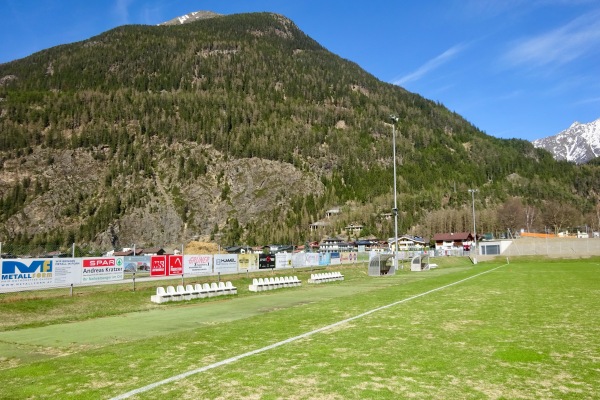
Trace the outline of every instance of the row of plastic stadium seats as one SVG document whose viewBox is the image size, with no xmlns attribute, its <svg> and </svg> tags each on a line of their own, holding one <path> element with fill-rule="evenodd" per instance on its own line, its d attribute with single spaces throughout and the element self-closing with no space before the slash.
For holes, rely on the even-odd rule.
<svg viewBox="0 0 600 400">
<path fill-rule="evenodd" d="M 286 275 L 285 277 L 257 278 L 253 278 L 253 283 L 249 286 L 249 290 L 255 292 L 263 291 L 282 288 L 287 287 L 292 287 L 301 286 L 301 281 L 295 276 L 291 277 Z"/>
<path fill-rule="evenodd" d="M 183 285 L 178 285 L 176 290 L 174 286 L 160 287 L 157 288 L 156 295 L 151 295 L 151 301 L 155 303 L 162 303 L 170 301 L 191 300 L 191 299 L 211 297 L 225 295 L 237 294 L 237 288 L 233 286 L 231 282 L 225 282 L 197 284 L 193 285 L 189 284 L 184 287 Z"/>
<path fill-rule="evenodd" d="M 321 273 L 311 274 L 311 278 L 307 281 L 310 283 L 321 283 L 342 280 L 344 280 L 344 276 L 339 272 L 328 272 L 326 273 Z"/>
</svg>

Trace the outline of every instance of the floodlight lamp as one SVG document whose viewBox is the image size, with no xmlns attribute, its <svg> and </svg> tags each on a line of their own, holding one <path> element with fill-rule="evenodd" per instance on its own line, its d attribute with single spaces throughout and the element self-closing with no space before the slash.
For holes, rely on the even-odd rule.
<svg viewBox="0 0 600 400">
<path fill-rule="evenodd" d="M 394 122 L 398 122 L 399 118 L 395 115 L 390 115 L 390 119 Z"/>
</svg>

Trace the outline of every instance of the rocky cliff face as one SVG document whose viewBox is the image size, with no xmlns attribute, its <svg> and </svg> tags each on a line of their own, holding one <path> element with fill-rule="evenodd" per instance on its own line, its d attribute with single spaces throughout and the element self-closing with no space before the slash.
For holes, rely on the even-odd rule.
<svg viewBox="0 0 600 400">
<path fill-rule="evenodd" d="M 575 122 L 567 129 L 554 136 L 536 140 L 532 142 L 535 147 L 542 148 L 552 153 L 555 159 L 560 160 L 565 160 L 579 164 L 585 163 L 594 158 L 600 156 L 600 119 L 586 124 Z"/>
<path fill-rule="evenodd" d="M 42 193 L 6 222 L 5 227 L 10 234 L 30 236 L 60 228 L 75 231 L 90 224 L 89 220 L 106 209 L 110 213 L 123 212 L 119 219 L 108 218 L 113 221 L 95 237 L 95 241 L 101 248 L 118 248 L 135 243 L 146 246 L 185 243 L 192 239 L 206 239 L 215 226 L 222 228 L 229 218 L 234 218 L 241 224 L 264 217 L 265 213 L 287 207 L 292 198 L 310 193 L 321 195 L 325 187 L 315 175 L 301 171 L 287 163 L 256 158 L 227 159 L 219 152 L 191 143 L 166 146 L 152 177 L 143 179 L 138 176 L 118 177 L 108 185 L 104 178 L 109 172 L 109 166 L 101 160 L 92 158 L 89 152 L 81 150 L 53 150 L 36 147 L 31 153 L 16 159 L 5 161 L 0 172 L 0 181 L 20 181 L 27 180 L 40 185 Z M 191 157 L 197 152 L 203 151 L 212 160 L 205 173 L 197 179 L 178 179 L 179 171 L 166 154 L 173 151 L 190 153 Z"/>
</svg>

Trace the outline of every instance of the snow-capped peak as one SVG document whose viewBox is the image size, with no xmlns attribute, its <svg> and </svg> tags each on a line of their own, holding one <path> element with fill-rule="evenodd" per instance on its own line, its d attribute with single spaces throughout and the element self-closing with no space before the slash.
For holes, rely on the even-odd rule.
<svg viewBox="0 0 600 400">
<path fill-rule="evenodd" d="M 177 17 L 173 19 L 162 23 L 157 25 L 178 25 L 186 23 L 192 22 L 203 19 L 207 19 L 221 16 L 222 14 L 215 13 L 211 11 L 198 11 L 190 13 Z"/>
<path fill-rule="evenodd" d="M 552 153 L 555 159 L 560 160 L 565 160 L 581 164 L 600 156 L 600 119 L 583 124 L 576 121 L 567 129 L 561 132 L 556 135 L 536 140 L 532 142 L 535 147 L 543 148 Z"/>
</svg>

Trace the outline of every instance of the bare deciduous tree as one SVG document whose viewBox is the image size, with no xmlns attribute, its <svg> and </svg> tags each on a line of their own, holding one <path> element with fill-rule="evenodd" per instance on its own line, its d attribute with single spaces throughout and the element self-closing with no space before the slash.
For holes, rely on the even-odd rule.
<svg viewBox="0 0 600 400">
<path fill-rule="evenodd" d="M 542 216 L 544 223 L 552 228 L 557 235 L 564 227 L 575 226 L 579 225 L 581 217 L 581 213 L 574 207 L 568 204 L 564 204 L 554 201 L 547 201 L 544 205 Z"/>
<path fill-rule="evenodd" d="M 525 214 L 524 207 L 520 198 L 514 197 L 509 199 L 497 209 L 497 216 L 500 227 L 503 231 L 509 231 L 514 232 L 524 226 Z"/>
</svg>

